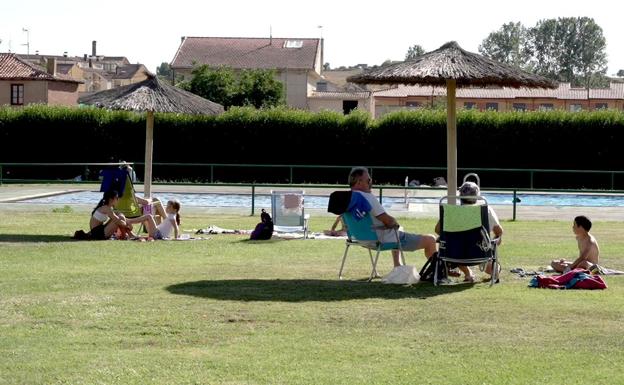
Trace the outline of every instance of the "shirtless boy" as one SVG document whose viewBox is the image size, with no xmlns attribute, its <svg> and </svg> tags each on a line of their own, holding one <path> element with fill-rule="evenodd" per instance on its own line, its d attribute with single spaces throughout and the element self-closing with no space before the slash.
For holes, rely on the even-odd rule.
<svg viewBox="0 0 624 385">
<path fill-rule="evenodd" d="M 599 246 L 594 236 L 589 233 L 592 225 L 591 221 L 586 216 L 579 216 L 574 219 L 572 228 L 577 240 L 579 252 L 579 256 L 574 262 L 563 259 L 551 261 L 551 265 L 555 271 L 562 273 L 567 272 L 576 268 L 580 268 L 589 270 L 593 265 L 598 263 L 599 259 Z"/>
</svg>

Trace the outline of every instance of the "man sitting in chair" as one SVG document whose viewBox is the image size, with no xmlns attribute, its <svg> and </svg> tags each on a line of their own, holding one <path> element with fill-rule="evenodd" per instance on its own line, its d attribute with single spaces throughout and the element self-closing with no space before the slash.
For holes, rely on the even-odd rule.
<svg viewBox="0 0 624 385">
<path fill-rule="evenodd" d="M 467 197 L 473 197 L 480 196 L 480 189 L 478 185 L 473 182 L 464 182 L 459 189 L 460 200 L 462 205 L 474 205 L 478 204 L 477 200 L 473 198 L 461 198 L 462 196 Z M 488 205 L 488 215 L 489 229 L 490 233 L 493 233 L 495 238 L 499 238 L 499 243 L 503 233 L 503 229 L 500 224 L 498 217 L 493 209 Z M 474 282 L 474 276 L 470 267 L 461 265 L 458 267 L 465 275 L 464 282 Z M 491 275 L 492 271 L 492 263 L 490 260 L 485 267 L 485 273 Z M 435 233 L 440 234 L 440 222 L 438 221 L 435 228 Z M 450 271 L 448 275 L 453 275 Z"/>
<path fill-rule="evenodd" d="M 399 225 L 396 219 L 387 213 L 379 201 L 371 192 L 372 180 L 367 169 L 363 167 L 356 167 L 351 170 L 349 177 L 349 184 L 352 191 L 357 191 L 363 195 L 371 206 L 370 212 L 374 226 L 384 226 L 390 229 L 399 227 Z M 424 249 L 425 257 L 430 258 L 436 251 L 436 240 L 435 236 L 429 234 L 423 235 L 408 233 L 399 230 L 399 237 L 402 249 L 406 251 L 414 251 L 420 249 Z M 396 242 L 396 235 L 390 230 L 377 230 L 379 239 L 383 242 Z M 392 250 L 394 267 L 401 266 L 399 250 Z"/>
</svg>

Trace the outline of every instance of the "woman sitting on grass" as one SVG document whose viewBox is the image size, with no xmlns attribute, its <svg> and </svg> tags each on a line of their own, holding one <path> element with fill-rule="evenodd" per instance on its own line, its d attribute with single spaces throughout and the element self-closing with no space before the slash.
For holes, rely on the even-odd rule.
<svg viewBox="0 0 624 385">
<path fill-rule="evenodd" d="M 103 240 L 110 239 L 119 229 L 124 237 L 127 232 L 131 234 L 132 226 L 127 222 L 125 217 L 121 214 L 117 215 L 114 211 L 114 207 L 117 203 L 119 199 L 118 192 L 110 190 L 104 193 L 103 197 L 93 211 L 90 220 L 90 231 L 91 239 L 98 240 Z"/>
<path fill-rule="evenodd" d="M 179 233 L 180 217 L 179 213 L 181 205 L 179 201 L 175 200 L 169 200 L 165 209 L 166 218 L 164 218 L 160 224 L 157 224 L 153 215 L 147 214 L 137 218 L 130 219 L 128 223 L 144 223 L 149 235 L 149 237 L 155 240 L 162 239 L 166 239 L 171 237 L 172 230 L 174 234 L 174 239 L 178 239 L 180 234 Z"/>
</svg>

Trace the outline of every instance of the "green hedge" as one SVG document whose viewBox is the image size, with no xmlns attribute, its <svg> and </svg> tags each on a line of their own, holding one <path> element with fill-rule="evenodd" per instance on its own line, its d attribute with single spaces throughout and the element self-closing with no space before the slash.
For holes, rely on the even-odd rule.
<svg viewBox="0 0 624 385">
<path fill-rule="evenodd" d="M 446 166 L 446 112 L 428 110 L 395 112 L 377 120 L 370 119 L 366 113 L 356 111 L 348 116 L 332 112 L 313 113 L 286 109 L 255 110 L 247 108 L 233 108 L 218 117 L 157 114 L 155 124 L 154 161 L 159 162 L 210 163 L 323 164 L 413 166 Z M 624 113 L 616 111 L 585 112 L 571 113 L 563 111 L 537 112 L 491 112 L 461 111 L 458 115 L 458 165 L 464 167 L 623 170 L 621 145 L 624 141 Z M 141 114 L 85 108 L 30 106 L 20 109 L 0 108 L 0 162 L 97 162 L 122 159 L 141 162 L 144 156 L 145 117 Z M 162 170 L 164 178 L 205 178 L 205 170 Z M 316 173 L 319 181 L 333 182 L 333 176 L 324 181 L 324 172 Z M 253 170 L 242 179 L 254 179 Z"/>
</svg>

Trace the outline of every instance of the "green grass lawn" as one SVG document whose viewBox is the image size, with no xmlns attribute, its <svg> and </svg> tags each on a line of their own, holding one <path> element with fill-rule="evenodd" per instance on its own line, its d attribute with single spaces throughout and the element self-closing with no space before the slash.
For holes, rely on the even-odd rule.
<svg viewBox="0 0 624 385">
<path fill-rule="evenodd" d="M 75 229 L 86 227 L 88 213 L 53 212 L 50 208 L 20 213 L 0 212 L 0 384 L 620 384 L 624 383 L 624 277 L 606 277 L 609 288 L 604 291 L 562 291 L 526 288 L 528 281 L 508 272 L 513 267 L 536 269 L 554 258 L 574 257 L 577 252 L 570 222 L 550 221 L 503 222 L 506 232 L 501 252 L 503 266 L 502 283 L 492 288 L 483 283 L 434 287 L 427 282 L 404 288 L 357 281 L 337 281 L 337 273 L 344 246 L 344 241 L 308 240 L 249 242 L 245 236 L 221 235 L 202 241 L 145 243 L 125 241 L 75 242 L 68 239 Z M 600 242 L 605 266 L 624 270 L 624 223 L 598 222 L 592 231 Z M 258 219 L 245 216 L 199 216 L 183 211 L 183 229 L 206 227 L 212 224 L 227 228 L 252 228 Z M 346 267 L 346 276 L 360 281 L 369 273 L 368 255 L 356 248 Z M 431 232 L 434 224 L 432 220 L 401 219 L 408 231 Z M 311 227 L 316 232 L 331 225 L 331 217 L 313 217 Z M 420 266 L 425 262 L 421 252 L 407 254 L 408 263 Z M 390 271 L 391 259 L 387 253 L 380 262 L 381 273 Z"/>
</svg>

